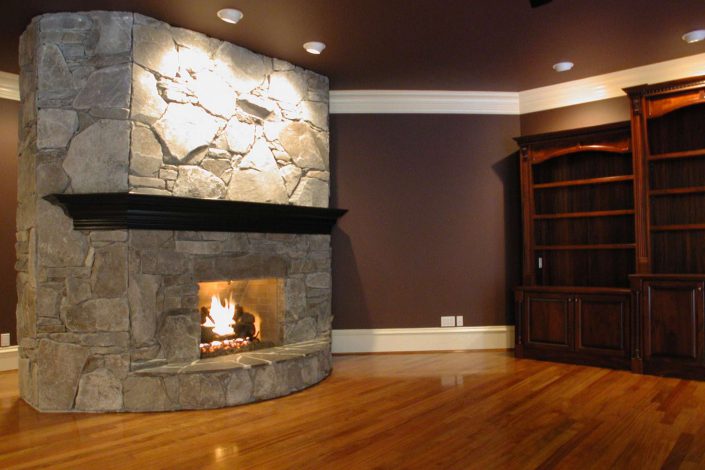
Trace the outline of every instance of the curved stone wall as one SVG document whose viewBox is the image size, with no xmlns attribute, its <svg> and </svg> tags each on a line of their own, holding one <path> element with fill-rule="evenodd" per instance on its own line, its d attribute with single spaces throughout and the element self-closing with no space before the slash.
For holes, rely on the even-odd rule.
<svg viewBox="0 0 705 470">
<path fill-rule="evenodd" d="M 330 369 L 330 236 L 125 230 L 81 232 L 74 230 L 70 218 L 43 198 L 56 193 L 123 192 L 327 207 L 329 195 L 328 78 L 283 61 L 266 57 L 240 47 L 137 14 L 120 12 L 51 13 L 35 18 L 20 39 L 20 74 L 21 108 L 17 229 L 18 317 L 21 397 L 40 410 L 124 411 L 174 409 L 222 406 L 281 395 L 322 380 Z M 282 327 L 287 349 L 297 343 L 308 352 L 289 357 L 281 350 L 262 352 L 278 359 L 235 370 L 226 360 L 208 371 L 198 357 L 197 281 L 239 279 L 250 276 L 276 276 L 285 279 L 286 309 Z M 198 371 L 183 372 L 184 363 L 197 366 Z"/>
</svg>

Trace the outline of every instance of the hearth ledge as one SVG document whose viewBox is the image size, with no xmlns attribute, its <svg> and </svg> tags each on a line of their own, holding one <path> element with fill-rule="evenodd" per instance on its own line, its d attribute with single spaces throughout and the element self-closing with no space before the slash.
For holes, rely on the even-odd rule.
<svg viewBox="0 0 705 470">
<path fill-rule="evenodd" d="M 277 363 L 293 361 L 312 356 L 320 352 L 324 352 L 330 350 L 330 339 L 316 339 L 313 340 L 265 349 L 202 359 L 190 362 L 174 363 L 133 371 L 133 375 L 146 376 L 167 376 L 179 374 L 214 372 L 220 372 L 238 369 L 248 369 L 271 365 Z"/>
</svg>

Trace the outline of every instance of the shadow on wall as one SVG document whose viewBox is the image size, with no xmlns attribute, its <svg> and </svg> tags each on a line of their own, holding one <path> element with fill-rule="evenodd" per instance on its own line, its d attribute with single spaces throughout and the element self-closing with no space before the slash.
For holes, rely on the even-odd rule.
<svg viewBox="0 0 705 470">
<path fill-rule="evenodd" d="M 519 152 L 517 151 L 494 164 L 492 168 L 502 182 L 504 203 L 505 244 L 504 248 L 505 252 L 506 316 L 506 325 L 515 324 L 515 317 L 514 288 L 521 283 L 522 263 L 522 234 L 520 188 L 520 181 Z"/>
<path fill-rule="evenodd" d="M 360 316 L 356 319 L 360 324 L 369 325 L 374 321 L 370 316 L 370 310 L 367 303 L 358 265 L 351 239 L 349 235 L 336 226 L 332 233 L 332 270 L 337 274 L 332 277 L 333 306 L 337 303 L 336 293 L 338 295 L 345 291 L 346 311 L 356 312 Z M 334 319 L 335 323 L 335 310 L 333 310 Z"/>
</svg>

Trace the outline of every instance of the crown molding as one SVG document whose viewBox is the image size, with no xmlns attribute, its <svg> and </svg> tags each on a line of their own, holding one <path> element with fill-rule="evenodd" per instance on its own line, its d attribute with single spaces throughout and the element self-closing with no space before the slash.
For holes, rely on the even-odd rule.
<svg viewBox="0 0 705 470">
<path fill-rule="evenodd" d="M 705 75 L 705 53 L 695 55 L 591 77 L 523 91 L 519 92 L 520 114 L 524 114 L 626 96 L 622 88 L 648 83 L 658 83 L 692 76 Z"/>
<path fill-rule="evenodd" d="M 18 101 L 20 100 L 19 83 L 19 75 L 0 71 L 0 99 L 6 99 Z"/>
<path fill-rule="evenodd" d="M 484 114 L 519 115 L 519 94 L 515 92 L 469 91 L 437 91 L 403 90 L 331 90 L 330 95 L 330 114 Z"/>
<path fill-rule="evenodd" d="M 681 58 L 563 83 L 516 92 L 466 91 L 374 90 L 330 90 L 330 114 L 480 114 L 519 115 L 624 96 L 623 88 L 646 83 L 657 83 L 697 75 L 705 75 L 705 53 Z M 19 100 L 19 75 L 0 71 L 0 99 Z"/>
</svg>

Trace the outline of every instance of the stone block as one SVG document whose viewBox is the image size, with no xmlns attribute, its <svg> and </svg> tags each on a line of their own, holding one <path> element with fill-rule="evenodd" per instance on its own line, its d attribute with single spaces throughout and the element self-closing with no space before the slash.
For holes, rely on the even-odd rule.
<svg viewBox="0 0 705 470">
<path fill-rule="evenodd" d="M 149 249 L 167 249 L 173 246 L 174 233 L 170 231 L 152 230 L 132 230 L 128 233 L 130 238 L 129 245 L 130 247 L 138 250 Z"/>
<path fill-rule="evenodd" d="M 201 166 L 206 170 L 218 177 L 222 180 L 226 171 L 233 169 L 229 160 L 220 159 L 206 158 L 201 162 Z"/>
<path fill-rule="evenodd" d="M 179 162 L 186 161 L 190 154 L 195 150 L 209 145 L 224 122 L 205 112 L 202 108 L 189 104 L 171 103 L 162 117 L 154 124 L 154 128 L 172 156 Z"/>
<path fill-rule="evenodd" d="M 76 92 L 74 88 L 73 80 L 64 56 L 58 46 L 54 44 L 44 44 L 39 48 L 38 61 L 38 87 L 40 99 L 60 99 L 74 96 Z"/>
<path fill-rule="evenodd" d="M 91 12 L 90 16 L 97 31 L 98 35 L 98 40 L 91 52 L 94 54 L 105 55 L 110 55 L 123 53 L 131 51 L 132 45 L 132 30 L 133 16 L 131 13 L 115 12 L 104 12 Z"/>
<path fill-rule="evenodd" d="M 253 396 L 256 400 L 264 400 L 277 396 L 278 386 L 277 382 L 278 378 L 274 366 L 262 366 L 256 368 L 254 373 Z"/>
<path fill-rule="evenodd" d="M 65 172 L 59 159 L 52 159 L 48 161 L 43 161 L 37 165 L 37 178 L 36 187 L 37 195 L 42 196 L 53 194 L 60 194 L 65 192 L 70 182 L 68 176 Z"/>
<path fill-rule="evenodd" d="M 63 295 L 62 288 L 64 287 L 59 283 L 43 283 L 38 285 L 36 290 L 37 294 L 36 303 L 36 315 L 40 317 L 59 318 L 59 307 L 61 299 Z"/>
<path fill-rule="evenodd" d="M 161 278 L 158 276 L 139 274 L 132 274 L 128 289 L 128 299 L 130 307 L 130 320 L 132 341 L 135 346 L 144 346 L 154 341 L 156 333 L 157 323 L 157 318 L 162 304 L 159 300 L 159 291 L 161 284 Z"/>
<path fill-rule="evenodd" d="M 269 97 L 276 100 L 296 104 L 307 96 L 308 88 L 306 77 L 300 69 L 293 69 L 291 70 L 272 73 L 269 80 L 270 81 L 268 93 Z"/>
<path fill-rule="evenodd" d="M 226 187 L 223 181 L 215 175 L 204 169 L 197 166 L 189 165 L 184 165 L 179 167 L 178 174 L 174 187 L 174 196 L 192 197 L 203 199 L 223 199 L 226 193 Z"/>
<path fill-rule="evenodd" d="M 231 406 L 241 404 L 248 403 L 253 401 L 254 385 L 251 375 L 251 369 L 237 369 L 232 372 L 226 390 L 226 402 L 227 406 Z"/>
<path fill-rule="evenodd" d="M 105 120 L 100 120 L 77 135 L 72 141 L 63 165 L 64 169 L 71 179 L 73 191 L 79 193 L 127 191 L 127 177 L 129 162 L 130 125 L 127 121 Z"/>
<path fill-rule="evenodd" d="M 213 61 L 215 65 L 215 71 L 232 87 L 239 93 L 248 93 L 263 83 L 267 73 L 271 70 L 271 65 L 268 67 L 263 57 L 248 50 L 227 42 L 223 42 L 218 48 L 214 56 Z"/>
<path fill-rule="evenodd" d="M 294 165 L 287 165 L 280 168 L 280 173 L 284 181 L 288 196 L 292 195 L 301 179 L 302 174 L 302 170 L 298 167 Z"/>
<path fill-rule="evenodd" d="M 264 138 L 256 141 L 250 152 L 241 160 L 238 166 L 241 169 L 253 169 L 265 173 L 276 173 L 278 170 L 278 165 Z"/>
<path fill-rule="evenodd" d="M 40 109 L 38 113 L 37 126 L 37 148 L 41 149 L 58 148 L 65 148 L 72 137 L 78 128 L 78 116 L 76 112 L 71 110 L 55 109 Z"/>
<path fill-rule="evenodd" d="M 42 266 L 55 267 L 82 266 L 88 253 L 88 244 L 86 236 L 79 232 L 74 231 L 71 219 L 65 215 L 61 209 L 44 200 L 37 200 L 37 237 L 39 262 Z"/>
<path fill-rule="evenodd" d="M 128 193 L 135 194 L 141 194 L 154 195 L 169 196 L 173 194 L 167 189 L 149 188 L 138 187 L 136 188 L 131 188 Z"/>
<path fill-rule="evenodd" d="M 318 179 L 305 177 L 301 179 L 290 199 L 292 204 L 303 206 L 318 207 L 328 207 L 329 203 L 329 185 L 325 182 Z"/>
<path fill-rule="evenodd" d="M 241 95 L 237 100 L 237 104 L 240 110 L 259 119 L 267 119 L 274 111 L 276 107 L 274 102 L 252 95 Z"/>
<path fill-rule="evenodd" d="M 234 171 L 230 180 L 226 197 L 228 200 L 282 204 L 286 204 L 289 200 L 283 178 L 276 172 L 262 172 L 255 170 L 242 170 L 238 171 Z"/>
<path fill-rule="evenodd" d="M 120 332 L 127 331 L 129 327 L 129 311 L 126 299 L 93 299 L 83 302 L 82 304 L 70 307 L 65 311 L 65 322 L 68 329 L 75 332 Z"/>
<path fill-rule="evenodd" d="M 240 121 L 236 119 L 231 119 L 228 123 L 225 132 L 226 137 L 229 150 L 236 153 L 243 154 L 247 153 L 253 145 L 255 137 L 255 126 L 251 124 Z"/>
<path fill-rule="evenodd" d="M 93 294 L 98 297 L 108 298 L 121 297 L 127 292 L 127 264 L 128 258 L 127 245 L 122 243 L 117 243 L 95 249 L 95 256 L 91 276 L 91 286 Z"/>
<path fill-rule="evenodd" d="M 134 65 L 132 82 L 133 92 L 130 115 L 133 120 L 147 124 L 152 124 L 161 118 L 167 108 L 167 103 L 160 97 L 157 87 L 157 80 L 153 74 L 141 67 Z"/>
<path fill-rule="evenodd" d="M 57 342 L 44 339 L 40 341 L 37 357 L 37 407 L 42 410 L 67 410 L 72 409 L 81 372 L 88 357 L 88 349 L 79 345 Z"/>
<path fill-rule="evenodd" d="M 57 31 L 63 33 L 71 30 L 82 31 L 88 30 L 92 28 L 93 24 L 90 18 L 84 14 L 70 13 L 54 13 L 44 15 L 40 18 L 41 30 L 43 34 L 49 32 Z"/>
<path fill-rule="evenodd" d="M 121 381 L 117 378 L 107 369 L 99 369 L 82 375 L 80 380 L 76 398 L 75 409 L 83 411 L 118 411 L 122 409 L 123 405 L 122 386 Z"/>
<path fill-rule="evenodd" d="M 166 182 L 161 179 L 152 177 L 138 176 L 130 175 L 128 181 L 131 187 L 145 187 L 149 188 L 162 189 L 162 190 L 166 188 Z"/>
<path fill-rule="evenodd" d="M 317 335 L 317 324 L 316 319 L 308 317 L 297 321 L 292 322 L 288 322 L 285 324 L 284 339 L 286 343 L 295 343 L 314 339 Z"/>
<path fill-rule="evenodd" d="M 175 43 L 166 24 L 154 24 L 146 25 L 136 23 L 133 28 L 133 55 L 135 63 L 147 69 L 153 70 L 163 76 L 171 78 L 175 78 L 178 67 L 178 57 Z"/>
<path fill-rule="evenodd" d="M 329 125 L 328 127 L 329 108 L 327 102 L 307 101 L 301 102 L 302 118 L 317 128 L 328 131 Z"/>
<path fill-rule="evenodd" d="M 190 85 L 199 105 L 212 114 L 228 120 L 235 113 L 237 96 L 233 88 L 218 75 L 212 72 L 206 70 L 198 72 L 195 78 Z"/>
<path fill-rule="evenodd" d="M 294 163 L 299 167 L 303 169 L 326 170 L 327 155 L 324 154 L 324 150 L 320 145 L 310 127 L 304 123 L 298 122 L 292 122 L 283 128 L 279 135 L 279 139 L 285 151 L 291 156 Z"/>
<path fill-rule="evenodd" d="M 217 241 L 196 241 L 176 240 L 176 251 L 180 253 L 184 253 L 198 255 L 218 254 L 222 251 L 221 246 L 221 242 Z"/>
<path fill-rule="evenodd" d="M 170 312 L 166 315 L 158 332 L 158 339 L 161 345 L 164 356 L 169 362 L 186 362 L 194 360 L 200 357 L 199 345 L 200 341 L 200 314 L 195 310 L 184 312 L 180 311 Z"/>
<path fill-rule="evenodd" d="M 137 376 L 129 376 L 123 383 L 123 396 L 124 408 L 128 411 L 164 411 L 174 408 L 168 397 L 161 377 Z"/>
<path fill-rule="evenodd" d="M 183 409 L 201 409 L 216 408 L 225 406 L 226 401 L 225 396 L 225 390 L 221 374 L 183 374 L 178 376 L 179 392 L 179 403 Z"/>
<path fill-rule="evenodd" d="M 326 272 L 324 273 L 315 273 L 307 275 L 305 282 L 307 287 L 312 287 L 316 288 L 329 289 L 331 288 L 331 277 L 330 273 Z"/>
<path fill-rule="evenodd" d="M 101 109 L 112 108 L 119 108 L 124 109 L 128 108 L 130 104 L 131 82 L 132 75 L 130 66 L 128 63 L 95 70 L 88 78 L 84 86 L 74 100 L 73 107 L 77 109 L 86 109 L 97 108 Z"/>
</svg>

